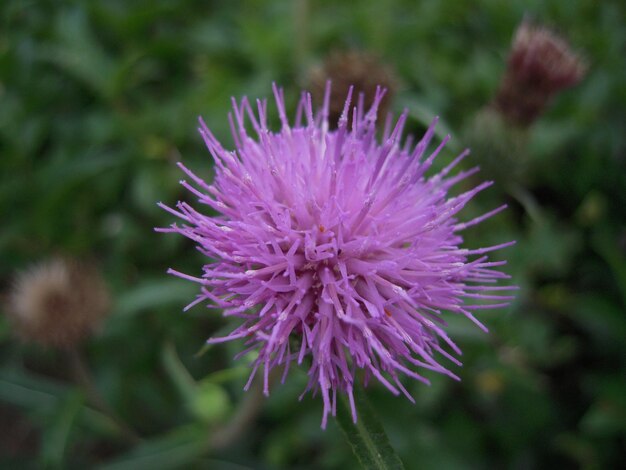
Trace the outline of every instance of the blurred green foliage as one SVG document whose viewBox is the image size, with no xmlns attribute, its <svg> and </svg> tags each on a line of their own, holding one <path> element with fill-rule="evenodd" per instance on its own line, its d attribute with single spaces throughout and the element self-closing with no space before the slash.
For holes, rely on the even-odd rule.
<svg viewBox="0 0 626 470">
<path fill-rule="evenodd" d="M 63 353 L 17 342 L 4 315 L 0 320 L 0 466 L 8 468 L 170 468 L 279 469 L 356 468 L 357 462 L 334 422 L 323 432 L 319 427 L 321 405 L 316 398 L 297 399 L 307 380 L 303 372 L 294 371 L 284 385 L 276 387 L 235 439 L 219 449 L 210 444 L 245 404 L 246 359 L 232 361 L 240 345 L 220 345 L 197 355 L 207 337 L 226 326 L 218 312 L 197 307 L 184 314 L 180 309 L 194 298 L 195 286 L 164 275 L 167 266 L 198 273 L 202 257 L 181 237 L 156 235 L 151 228 L 169 224 L 172 218 L 155 206 L 159 199 L 170 204 L 183 197 L 174 163 L 182 159 L 201 175 L 211 178 L 210 160 L 195 129 L 200 114 L 225 145 L 230 145 L 227 115 L 231 96 L 267 97 L 273 80 L 293 99 L 306 82 L 307 69 L 335 48 L 359 48 L 375 52 L 396 69 L 402 85 L 395 107 L 411 109 L 413 132 L 421 132 L 431 116 L 440 115 L 461 149 L 460 135 L 498 87 L 512 33 L 525 15 L 561 30 L 587 58 L 590 73 L 581 85 L 561 95 L 530 131 L 526 182 L 516 193 L 495 189 L 463 213 L 467 220 L 505 199 L 511 209 L 465 234 L 468 247 L 516 239 L 519 244 L 498 255 L 509 260 L 508 271 L 521 289 L 512 307 L 481 316 L 492 332 L 486 336 L 464 319 L 451 318 L 451 334 L 465 351 L 461 384 L 435 375 L 432 387 L 406 382 L 417 401 L 415 406 L 375 386 L 369 389 L 370 398 L 406 468 L 616 468 L 623 464 L 626 433 L 626 6 L 623 2 L 586 0 L 445 2 L 441 1 L 229 1 L 113 0 L 101 1 L 4 0 L 0 6 L 0 210 L 5 219 L 0 232 L 0 287 L 7 291 L 13 272 L 56 253 L 96 257 L 112 287 L 117 305 L 100 333 L 84 347 L 96 385 L 116 416 L 105 413 L 73 379 Z"/>
</svg>

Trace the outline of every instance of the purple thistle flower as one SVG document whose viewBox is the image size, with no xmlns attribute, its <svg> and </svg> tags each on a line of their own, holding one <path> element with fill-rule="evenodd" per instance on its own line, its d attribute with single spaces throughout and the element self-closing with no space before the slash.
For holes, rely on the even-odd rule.
<svg viewBox="0 0 626 470">
<path fill-rule="evenodd" d="M 434 133 L 436 119 L 416 145 L 399 143 L 408 112 L 402 114 L 393 128 L 389 118 L 381 142 L 376 139 L 376 114 L 385 91 L 378 89 L 371 109 L 365 111 L 361 98 L 353 110 L 351 130 L 347 125 L 352 93 L 350 89 L 337 130 L 329 132 L 328 115 L 329 83 L 321 113 L 314 118 L 310 94 L 301 95 L 294 127 L 287 120 L 282 89 L 273 88 L 282 129 L 275 133 L 267 127 L 267 101 L 257 101 L 257 114 L 247 99 L 233 103 L 234 117 L 230 119 L 236 151 L 225 150 L 201 120 L 199 130 L 215 162 L 215 180 L 210 185 L 179 163 L 190 180 L 181 182 L 207 209 L 200 212 L 185 202 L 178 202 L 175 209 L 159 205 L 185 222 L 159 231 L 179 233 L 193 240 L 208 259 L 201 278 L 171 270 L 167 272 L 201 284 L 201 292 L 187 308 L 204 301 L 222 307 L 224 316 L 241 317 L 242 323 L 226 337 L 208 339 L 211 344 L 244 338 L 247 347 L 239 356 L 256 349 L 258 353 L 246 390 L 261 365 L 264 370 L 264 393 L 269 394 L 268 373 L 275 367 L 284 365 L 283 382 L 293 361 L 300 365 L 307 359 L 309 381 L 305 391 L 321 392 L 324 406 L 322 428 L 326 426 L 328 413 L 335 414 L 337 391 L 347 393 L 356 423 L 353 389 L 359 369 L 365 384 L 373 377 L 396 395 L 401 392 L 414 401 L 399 379 L 402 374 L 429 383 L 418 371 L 426 368 L 459 379 L 438 361 L 439 355 L 459 366 L 460 350 L 445 332 L 444 312 L 464 315 L 484 330 L 488 330 L 472 315 L 475 310 L 505 306 L 512 297 L 500 294 L 515 287 L 494 285 L 499 280 L 509 277 L 495 269 L 506 262 L 489 262 L 486 254 L 514 242 L 476 249 L 461 248 L 462 238 L 458 233 L 504 210 L 505 205 L 467 222 L 458 222 L 456 215 L 474 195 L 493 184 L 487 181 L 455 197 L 447 196 L 451 187 L 476 172 L 477 168 L 450 175 L 451 170 L 470 152 L 466 150 L 439 173 L 425 176 L 449 136 L 427 158 L 423 158 Z M 253 138 L 246 130 L 246 116 L 256 134 Z"/>
</svg>

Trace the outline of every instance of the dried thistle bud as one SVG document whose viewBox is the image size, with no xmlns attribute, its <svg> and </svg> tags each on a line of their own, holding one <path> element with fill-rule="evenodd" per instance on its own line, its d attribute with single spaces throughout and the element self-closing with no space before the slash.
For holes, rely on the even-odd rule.
<svg viewBox="0 0 626 470">
<path fill-rule="evenodd" d="M 332 83 L 329 107 L 329 116 L 328 120 L 330 128 L 336 128 L 344 106 L 349 87 L 354 85 L 353 96 L 358 97 L 363 94 L 362 109 L 369 109 L 374 101 L 377 85 L 387 90 L 387 92 L 379 106 L 378 115 L 380 120 L 384 121 L 397 86 L 392 70 L 375 56 L 366 52 L 356 51 L 334 51 L 326 59 L 323 64 L 313 69 L 310 74 L 309 85 L 312 95 L 318 105 L 322 105 L 326 84 L 329 79 Z"/>
<path fill-rule="evenodd" d="M 75 260 L 53 259 L 37 265 L 23 272 L 18 274 L 12 291 L 9 295 L 8 312 L 18 334 L 22 339 L 48 346 L 63 348 L 72 347 L 92 334 L 109 311 L 110 305 L 110 296 L 106 285 L 98 270 L 89 264 Z"/>
<path fill-rule="evenodd" d="M 532 25 L 525 20 L 518 28 L 514 37 L 508 60 L 507 69 L 494 102 L 496 109 L 512 122 L 522 125 L 529 125 L 541 114 L 555 94 L 580 82 L 586 72 L 586 67 L 582 59 L 570 46 L 564 38 L 544 27 Z"/>
</svg>

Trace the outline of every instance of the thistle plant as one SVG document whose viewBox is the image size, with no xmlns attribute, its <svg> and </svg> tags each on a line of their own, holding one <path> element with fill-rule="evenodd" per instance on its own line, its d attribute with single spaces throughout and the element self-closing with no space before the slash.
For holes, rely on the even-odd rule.
<svg viewBox="0 0 626 470">
<path fill-rule="evenodd" d="M 293 363 L 309 369 L 307 390 L 322 395 L 324 428 L 329 414 L 336 414 L 337 393 L 347 393 L 354 422 L 358 419 L 353 395 L 356 382 L 378 381 L 391 392 L 414 400 L 401 379 L 403 375 L 428 384 L 424 371 L 432 371 L 459 379 L 446 363 L 458 366 L 461 350 L 446 333 L 446 317 L 459 314 L 487 331 L 474 312 L 505 306 L 511 298 L 505 291 L 514 288 L 496 283 L 509 277 L 497 269 L 506 262 L 489 260 L 488 254 L 513 242 L 478 248 L 463 247 L 462 231 L 502 211 L 503 205 L 466 222 L 456 216 L 476 194 L 492 185 L 487 181 L 452 197 L 449 193 L 454 186 L 477 172 L 477 168 L 452 173 L 469 152 L 464 151 L 437 174 L 428 172 L 449 139 L 444 139 L 430 152 L 436 120 L 417 143 L 401 140 L 408 113 L 403 113 L 394 125 L 388 120 L 379 141 L 377 137 L 377 112 L 386 92 L 378 88 L 370 108 L 366 110 L 361 99 L 352 107 L 352 88 L 348 94 L 336 130 L 329 130 L 330 85 L 326 87 L 324 104 L 315 116 L 310 95 L 303 92 L 293 125 L 288 121 L 283 92 L 274 86 L 274 96 L 282 128 L 275 132 L 268 128 L 267 101 L 258 101 L 255 108 L 246 98 L 234 104 L 232 122 L 236 151 L 224 149 L 202 120 L 199 130 L 215 163 L 215 180 L 210 184 L 179 162 L 188 179 L 180 182 L 198 201 L 198 207 L 179 201 L 174 208 L 159 204 L 182 221 L 158 231 L 178 233 L 194 241 L 206 260 L 200 276 L 169 269 L 170 273 L 199 284 L 199 295 L 187 308 L 202 302 L 222 310 L 224 316 L 239 318 L 239 325 L 227 336 L 208 339 L 209 343 L 240 340 L 246 344 L 240 355 L 257 351 L 246 389 L 259 369 L 263 370 L 264 393 L 269 394 L 269 371 L 284 366 L 283 381 Z M 255 131 L 249 135 L 247 124 Z"/>
</svg>

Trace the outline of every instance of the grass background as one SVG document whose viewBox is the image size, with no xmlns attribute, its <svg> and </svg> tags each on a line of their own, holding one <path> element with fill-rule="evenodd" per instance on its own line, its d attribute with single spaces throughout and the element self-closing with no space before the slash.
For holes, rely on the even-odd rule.
<svg viewBox="0 0 626 470">
<path fill-rule="evenodd" d="M 226 145 L 230 145 L 227 116 L 231 96 L 268 97 L 273 80 L 283 86 L 292 101 L 307 82 L 307 71 L 334 49 L 355 48 L 375 52 L 396 71 L 402 86 L 394 104 L 397 111 L 408 105 L 412 113 L 411 131 L 420 133 L 431 116 L 440 115 L 460 149 L 474 115 L 493 96 L 503 72 L 510 40 L 517 25 L 527 15 L 564 33 L 589 62 L 589 73 L 581 85 L 562 94 L 530 131 L 524 190 L 535 209 L 496 188 L 493 197 L 510 203 L 511 210 L 466 235 L 468 247 L 516 238 L 519 244 L 503 253 L 520 293 L 511 307 L 480 316 L 492 331 L 487 337 L 466 321 L 451 324 L 452 335 L 465 351 L 460 385 L 444 377 L 432 377 L 432 387 L 408 383 L 418 402 L 415 406 L 374 386 L 368 394 L 406 468 L 616 468 L 623 462 L 626 425 L 626 58 L 626 7 L 619 1 L 382 1 L 186 1 L 152 0 L 91 2 L 3 0 L 0 13 L 0 285 L 6 293 L 14 272 L 57 253 L 96 258 L 114 294 L 115 306 L 102 331 L 83 348 L 99 390 L 117 414 L 143 437 L 140 443 L 129 442 L 107 416 L 95 410 L 82 389 L 74 384 L 63 353 L 16 341 L 4 316 L 0 317 L 0 465 L 9 468 L 233 468 L 275 469 L 356 468 L 356 462 L 334 421 L 325 432 L 319 429 L 321 403 L 309 397 L 297 402 L 306 374 L 294 372 L 285 386 L 277 387 L 236 441 L 221 451 L 208 449 L 206 444 L 237 411 L 247 373 L 244 361 L 231 361 L 240 345 L 222 345 L 196 357 L 206 338 L 225 325 L 220 315 L 199 306 L 184 315 L 180 310 L 195 294 L 195 286 L 164 275 L 169 266 L 188 272 L 198 271 L 202 258 L 183 238 L 154 234 L 152 227 L 168 225 L 172 218 L 155 205 L 184 198 L 174 163 L 180 160 L 210 179 L 210 160 L 195 129 L 199 114 Z M 463 215 L 477 213 L 493 201 L 479 201 Z M 440 163 L 454 156 L 449 149 Z"/>
</svg>

